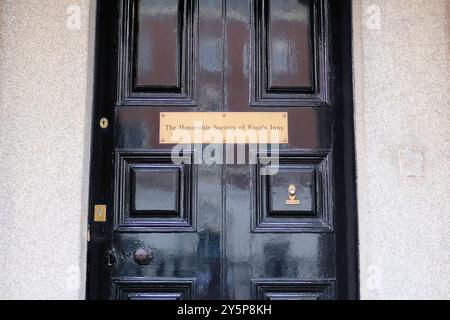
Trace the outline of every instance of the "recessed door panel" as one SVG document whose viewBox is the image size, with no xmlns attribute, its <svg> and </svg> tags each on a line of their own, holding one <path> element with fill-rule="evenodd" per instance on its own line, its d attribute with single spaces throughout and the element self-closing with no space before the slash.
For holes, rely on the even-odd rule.
<svg viewBox="0 0 450 320">
<path fill-rule="evenodd" d="M 278 168 L 278 173 L 268 177 L 267 185 L 268 199 L 268 216 L 291 216 L 295 217 L 296 215 L 303 216 L 316 216 L 316 168 L 301 167 L 295 166 L 283 166 Z"/>
<path fill-rule="evenodd" d="M 265 165 L 270 158 L 259 155 L 255 174 L 257 183 L 256 194 L 256 209 L 253 228 L 254 232 L 284 233 L 289 232 L 305 232 L 309 233 L 333 231 L 332 184 L 332 175 L 331 154 L 323 153 L 307 155 L 308 154 L 281 154 L 277 160 L 271 159 L 275 164 Z"/>
<path fill-rule="evenodd" d="M 179 91 L 181 78 L 181 66 L 183 19 L 183 1 L 175 0 L 141 0 L 136 3 L 137 7 L 137 33 L 135 89 L 155 91 L 156 90 Z"/>
<path fill-rule="evenodd" d="M 253 106 L 265 106 L 269 107 L 280 106 L 327 106 L 330 101 L 329 83 L 328 22 L 327 18 L 328 6 L 328 0 L 253 0 L 255 52 Z"/>
<path fill-rule="evenodd" d="M 195 230 L 195 184 L 194 180 L 195 168 L 192 164 L 192 153 L 184 157 L 172 157 L 169 153 L 153 152 L 145 152 L 117 151 L 116 183 L 117 191 L 116 197 L 117 207 L 114 222 L 117 230 L 141 232 L 188 232 Z"/>
<path fill-rule="evenodd" d="M 264 1 L 263 13 L 266 18 L 267 56 L 269 69 L 267 70 L 268 74 L 268 91 L 286 90 L 309 91 L 313 91 L 313 78 L 314 66 L 312 62 L 314 56 L 310 41 L 312 33 L 311 27 L 313 26 L 311 18 L 312 9 L 310 0 L 302 0 L 270 1 Z"/>
<path fill-rule="evenodd" d="M 312 282 L 300 282 L 287 280 L 283 281 L 269 280 L 261 280 L 259 281 L 254 281 L 255 298 L 259 300 L 329 300 L 333 299 L 334 281 L 318 282 L 310 281 Z"/>
<path fill-rule="evenodd" d="M 120 39 L 119 66 L 119 73 L 117 99 L 117 105 L 144 105 L 148 106 L 169 105 L 175 105 L 190 106 L 195 105 L 194 98 L 195 77 L 193 73 L 195 69 L 194 51 L 196 30 L 197 14 L 196 1 L 180 0 L 121 0 L 119 34 Z"/>
<path fill-rule="evenodd" d="M 131 216 L 136 217 L 174 215 L 180 215 L 180 201 L 182 204 L 182 197 L 180 200 L 180 191 L 181 187 L 180 182 L 183 178 L 182 167 L 167 165 L 142 165 L 140 166 L 135 166 L 131 168 L 131 175 L 132 199 L 131 197 L 132 211 Z"/>
<path fill-rule="evenodd" d="M 176 281 L 172 280 L 154 280 L 142 279 L 140 280 L 132 279 L 113 280 L 113 298 L 119 300 L 143 301 L 160 300 L 191 300 L 195 297 L 193 295 L 195 291 L 195 281 L 190 279 L 186 280 L 180 280 Z"/>
</svg>

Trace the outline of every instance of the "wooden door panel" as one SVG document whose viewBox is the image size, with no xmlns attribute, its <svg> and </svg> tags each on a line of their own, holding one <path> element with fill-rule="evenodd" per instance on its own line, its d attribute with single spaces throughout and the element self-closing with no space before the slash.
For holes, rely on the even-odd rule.
<svg viewBox="0 0 450 320">
<path fill-rule="evenodd" d="M 119 84 L 117 104 L 122 105 L 143 105 L 147 106 L 176 105 L 194 105 L 195 75 L 196 60 L 195 55 L 196 44 L 197 1 L 193 0 L 123 0 L 120 4 L 120 18 L 122 22 L 120 26 L 119 69 Z"/>
<path fill-rule="evenodd" d="M 137 281 L 134 279 L 124 279 L 120 280 L 113 281 L 113 294 L 112 298 L 116 300 L 148 301 L 155 300 L 164 300 L 168 301 L 173 300 L 192 300 L 195 292 L 195 280 L 190 279 L 174 281 L 154 280 L 144 280 Z"/>
<path fill-rule="evenodd" d="M 330 281 L 326 282 L 305 282 L 285 281 L 268 280 L 264 281 L 254 281 L 254 288 L 255 298 L 259 300 L 330 300 L 334 298 L 334 282 Z"/>
<path fill-rule="evenodd" d="M 115 230 L 122 232 L 188 232 L 195 231 L 196 183 L 196 168 L 193 164 L 193 155 L 187 155 L 177 158 L 171 157 L 171 153 L 163 152 L 121 151 L 117 149 L 116 156 L 116 170 L 115 174 L 116 180 L 115 185 L 116 213 L 114 219 Z"/>
<path fill-rule="evenodd" d="M 255 196 L 256 202 L 256 209 L 253 227 L 253 232 L 304 232 L 308 233 L 321 232 L 330 232 L 334 230 L 332 200 L 333 190 L 331 155 L 325 152 L 319 152 L 306 154 L 298 153 L 281 153 L 276 162 L 277 166 L 271 170 L 264 157 L 258 157 L 258 164 L 255 169 L 254 175 L 256 182 Z M 287 205 L 285 201 L 289 199 L 288 186 L 295 185 L 297 189 L 296 197 L 299 201 L 299 205 Z M 277 174 L 269 176 L 260 174 L 264 170 L 271 171 L 276 170 Z"/>
<path fill-rule="evenodd" d="M 183 42 L 186 37 L 183 37 L 184 11 L 184 1 L 172 0 L 142 0 L 136 3 L 137 16 L 135 25 L 136 29 L 136 44 L 135 61 L 134 89 L 138 91 L 171 91 L 180 92 L 183 69 L 181 63 Z"/>
<path fill-rule="evenodd" d="M 254 84 L 252 105 L 269 107 L 284 106 L 288 107 L 311 106 L 326 106 L 330 104 L 329 80 L 329 55 L 328 46 L 329 42 L 328 15 L 328 0 L 289 0 L 285 1 L 263 0 L 252 0 L 254 16 L 253 23 L 255 59 L 254 70 Z"/>
<path fill-rule="evenodd" d="M 312 10 L 310 1 L 299 1 L 295 0 L 281 1 L 266 1 L 261 2 L 262 9 L 257 11 L 265 30 L 264 38 L 260 40 L 265 51 L 267 67 L 267 86 L 266 90 L 269 92 L 286 91 L 309 92 L 313 91 L 314 65 L 311 61 L 314 56 L 313 52 L 313 48 L 310 44 L 310 39 L 315 38 L 312 34 L 313 21 L 311 17 Z"/>
</svg>

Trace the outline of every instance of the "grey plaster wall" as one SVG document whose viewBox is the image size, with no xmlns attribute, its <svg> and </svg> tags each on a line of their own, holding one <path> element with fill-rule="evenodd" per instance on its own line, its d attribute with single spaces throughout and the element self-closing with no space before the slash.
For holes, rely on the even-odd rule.
<svg viewBox="0 0 450 320">
<path fill-rule="evenodd" d="M 365 299 L 450 299 L 450 60 L 450 0 L 354 0 L 354 32 L 356 119 L 360 244 L 361 296 Z"/>
<path fill-rule="evenodd" d="M 91 103 L 91 55 L 93 26 L 91 26 L 95 2 L 87 0 L 0 0 L 0 253 L 0 299 L 75 299 L 84 298 L 86 249 L 87 201 Z"/>
</svg>

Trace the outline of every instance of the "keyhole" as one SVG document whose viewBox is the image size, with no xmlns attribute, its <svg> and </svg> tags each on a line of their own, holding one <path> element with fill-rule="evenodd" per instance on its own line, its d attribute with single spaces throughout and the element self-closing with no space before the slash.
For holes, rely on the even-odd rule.
<svg viewBox="0 0 450 320">
<path fill-rule="evenodd" d="M 100 126 L 102 129 L 106 129 L 107 128 L 109 123 L 107 119 L 106 118 L 102 118 L 100 121 Z"/>
</svg>

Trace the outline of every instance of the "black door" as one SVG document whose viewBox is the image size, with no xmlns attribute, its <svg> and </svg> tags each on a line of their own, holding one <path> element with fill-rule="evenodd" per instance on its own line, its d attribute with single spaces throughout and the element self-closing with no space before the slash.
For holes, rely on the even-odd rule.
<svg viewBox="0 0 450 320">
<path fill-rule="evenodd" d="M 170 300 L 175 299 L 357 299 L 356 218 L 355 203 L 351 63 L 351 1 L 304 0 L 100 0 L 98 11 L 95 105 L 91 186 L 88 297 L 94 299 Z M 196 153 L 205 151 L 206 144 L 173 160 L 172 145 L 160 144 L 160 116 L 168 112 L 283 112 L 289 116 L 289 143 L 281 144 L 279 152 L 260 153 L 246 148 L 246 154 L 256 162 L 196 164 Z M 274 163 L 278 163 L 276 175 L 262 175 Z M 220 145 L 225 158 L 231 151 L 228 145 Z"/>
</svg>

